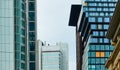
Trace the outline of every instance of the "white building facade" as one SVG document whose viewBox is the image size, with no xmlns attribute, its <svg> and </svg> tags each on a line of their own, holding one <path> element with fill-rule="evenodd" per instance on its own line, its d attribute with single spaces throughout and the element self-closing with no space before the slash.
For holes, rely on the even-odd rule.
<svg viewBox="0 0 120 70">
<path fill-rule="evenodd" d="M 39 62 L 38 66 L 39 64 L 39 70 L 68 70 L 68 45 L 64 43 L 58 43 L 55 45 L 50 45 L 52 46 L 49 45 L 45 46 L 47 45 L 43 45 L 40 41 L 39 44 L 39 52 L 38 50 L 39 54 L 38 52 L 39 57 L 38 58 Z"/>
</svg>

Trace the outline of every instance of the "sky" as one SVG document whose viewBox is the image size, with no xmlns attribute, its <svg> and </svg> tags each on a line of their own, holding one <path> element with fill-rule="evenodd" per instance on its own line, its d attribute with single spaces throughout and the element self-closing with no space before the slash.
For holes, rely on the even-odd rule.
<svg viewBox="0 0 120 70">
<path fill-rule="evenodd" d="M 75 32 L 75 27 L 72 27 L 68 26 L 68 25 L 70 14 L 71 5 L 74 4 L 80 4 L 80 0 L 37 0 L 37 33 L 38 39 L 49 44 L 54 45 L 58 42 L 60 42 L 67 43 L 69 47 L 69 70 L 76 70 L 76 47 L 75 49 L 76 45 Z"/>
</svg>

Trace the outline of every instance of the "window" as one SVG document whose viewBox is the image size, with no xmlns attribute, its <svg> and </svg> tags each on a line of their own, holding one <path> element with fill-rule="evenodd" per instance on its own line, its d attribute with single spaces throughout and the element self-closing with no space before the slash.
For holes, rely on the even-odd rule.
<svg viewBox="0 0 120 70">
<path fill-rule="evenodd" d="M 104 34 L 104 32 L 102 31 L 100 31 L 100 36 L 103 36 Z"/>
<path fill-rule="evenodd" d="M 96 52 L 96 57 L 104 57 L 105 56 L 104 52 Z"/>
<path fill-rule="evenodd" d="M 21 54 L 21 59 L 25 61 L 25 55 Z"/>
<path fill-rule="evenodd" d="M 91 24 L 91 29 L 96 29 L 97 27 L 97 25 L 95 24 Z"/>
<path fill-rule="evenodd" d="M 98 24 L 98 29 L 102 29 L 102 25 L 100 24 Z"/>
<path fill-rule="evenodd" d="M 98 20 L 98 22 L 102 22 L 102 17 L 99 17 Z"/>
<path fill-rule="evenodd" d="M 93 36 L 98 36 L 98 34 L 99 36 L 98 31 L 93 31 Z"/>
<path fill-rule="evenodd" d="M 35 52 L 30 52 L 29 55 L 30 56 L 29 59 L 31 61 L 35 61 Z"/>
<path fill-rule="evenodd" d="M 35 41 L 35 32 L 29 32 L 29 40 L 31 41 Z"/>
<path fill-rule="evenodd" d="M 35 9 L 35 2 L 29 2 L 29 11 L 34 11 Z"/>
<path fill-rule="evenodd" d="M 109 41 L 106 37 L 104 40 L 104 43 L 109 43 Z"/>
<path fill-rule="evenodd" d="M 29 22 L 29 30 L 31 31 L 35 31 L 35 23 L 33 22 Z"/>
<path fill-rule="evenodd" d="M 104 29 L 108 29 L 109 26 L 108 25 L 104 25 Z"/>
<path fill-rule="evenodd" d="M 89 22 L 95 22 L 95 18 L 94 17 L 90 17 L 89 20 Z"/>
<path fill-rule="evenodd" d="M 35 21 L 35 12 L 29 12 L 29 21 Z"/>
<path fill-rule="evenodd" d="M 102 43 L 103 43 L 103 39 L 101 38 L 99 38 L 99 42 Z"/>
<path fill-rule="evenodd" d="M 21 63 L 21 68 L 24 70 L 25 70 L 25 66 L 26 68 L 25 63 Z M 18 68 L 18 70 L 19 70 L 19 69 Z"/>
<path fill-rule="evenodd" d="M 29 42 L 29 50 L 31 51 L 35 51 L 35 42 Z"/>
<path fill-rule="evenodd" d="M 98 43 L 97 38 L 91 38 L 91 41 L 89 42 L 93 43 L 97 43 L 97 41 Z"/>
<path fill-rule="evenodd" d="M 91 53 L 91 57 L 95 57 L 95 52 L 89 52 Z"/>
<path fill-rule="evenodd" d="M 101 45 L 101 50 L 104 50 L 104 45 Z"/>
<path fill-rule="evenodd" d="M 104 13 L 100 13 L 100 16 L 104 16 Z"/>
<path fill-rule="evenodd" d="M 111 20 L 108 18 L 104 18 L 104 22 L 109 22 Z"/>
<path fill-rule="evenodd" d="M 30 63 L 29 70 L 35 70 L 35 63 Z"/>
</svg>

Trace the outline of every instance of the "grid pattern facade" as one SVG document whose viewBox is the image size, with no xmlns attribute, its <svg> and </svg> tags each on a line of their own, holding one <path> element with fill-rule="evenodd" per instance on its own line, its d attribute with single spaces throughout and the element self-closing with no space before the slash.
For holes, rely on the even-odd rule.
<svg viewBox="0 0 120 70">
<path fill-rule="evenodd" d="M 62 62 L 63 64 L 62 60 L 62 56 L 61 52 L 57 51 L 54 52 L 54 51 L 50 52 L 42 52 L 42 70 L 63 70 L 62 67 Z"/>
<path fill-rule="evenodd" d="M 84 9 L 85 13 L 86 11 L 86 16 L 88 17 L 88 21 L 89 21 L 92 32 L 92 37 L 91 35 L 90 41 L 88 47 L 89 47 L 88 54 L 88 70 L 106 70 L 104 66 L 105 62 L 110 54 L 112 52 L 113 48 L 110 43 L 110 40 L 109 40 L 105 37 L 107 29 L 108 29 L 108 24 L 109 26 L 110 19 L 113 14 L 114 9 L 116 5 L 117 0 L 86 0 L 84 4 L 85 4 Z"/>
<path fill-rule="evenodd" d="M 28 66 L 28 70 L 36 70 L 36 64 L 37 66 L 36 61 L 36 0 L 28 0 L 28 5 L 27 3 L 28 9 L 27 8 L 28 12 L 27 10 L 28 18 L 27 20 L 29 21 L 27 21 L 28 27 L 27 26 L 28 34 L 27 32 L 28 36 L 28 52 L 27 50 L 28 54 L 29 57 L 27 58 L 28 64 L 27 68 Z"/>
<path fill-rule="evenodd" d="M 26 30 L 25 32 L 26 26 L 25 22 L 26 20 L 26 15 L 25 17 L 26 10 L 25 12 L 26 5 L 26 1 L 24 0 L 20 1 L 22 0 L 1 0 L 0 3 L 0 7 L 1 11 L 0 16 L 0 20 L 1 24 L 0 22 L 1 29 L 0 36 L 2 40 L 0 42 L 1 42 L 0 45 L 0 57 L 1 55 L 0 60 L 0 70 L 26 70 L 25 63 L 25 49 L 26 41 L 25 43 L 26 38 L 25 40 Z"/>
<path fill-rule="evenodd" d="M 14 70 L 14 14 L 13 11 L 14 13 L 13 6 L 14 1 L 12 0 L 0 0 L 0 70 Z"/>
</svg>

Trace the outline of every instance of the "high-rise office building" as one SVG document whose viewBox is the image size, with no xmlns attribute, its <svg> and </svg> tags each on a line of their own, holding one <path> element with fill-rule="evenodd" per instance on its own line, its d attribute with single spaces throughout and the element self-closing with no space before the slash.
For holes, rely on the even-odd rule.
<svg viewBox="0 0 120 70">
<path fill-rule="evenodd" d="M 59 43 L 55 45 L 50 45 L 52 46 L 48 45 L 42 45 L 42 42 L 40 46 L 39 44 L 39 56 L 38 54 L 39 58 L 39 70 L 68 70 L 68 48 L 67 44 L 63 43 Z"/>
<path fill-rule="evenodd" d="M 76 39 L 77 37 L 76 42 L 77 44 L 76 43 L 77 49 L 76 47 L 77 51 L 76 53 L 77 55 L 77 70 L 106 70 L 104 64 L 105 66 L 105 63 L 110 54 L 113 50 L 113 48 L 110 44 L 110 40 L 109 40 L 105 37 L 108 27 L 112 14 L 113 16 L 114 9 L 116 5 L 117 0 L 84 0 L 83 2 L 82 0 L 83 9 L 85 13 L 85 15 L 88 19 L 88 24 L 89 22 L 91 32 L 92 32 L 89 37 L 89 40 L 87 41 L 87 45 L 84 45 L 85 42 L 83 40 L 82 42 L 83 38 L 82 32 L 79 32 L 79 34 L 76 34 Z M 73 23 L 71 24 L 77 24 L 76 26 L 79 26 L 80 29 L 85 27 L 78 24 L 81 24 L 80 21 L 84 24 L 85 23 L 87 25 L 83 20 L 82 18 L 79 18 L 83 15 L 79 14 L 72 14 L 74 15 L 70 16 L 74 18 L 71 22 Z M 77 35 L 80 35 L 79 40 L 77 36 Z M 83 53 L 80 50 L 82 49 Z M 75 9 L 78 11 L 80 10 Z M 77 45 L 78 43 L 80 45 Z M 75 13 L 74 11 L 73 13 Z M 76 18 L 74 17 L 78 17 Z M 72 25 L 74 26 L 76 25 Z M 76 31 L 78 31 L 77 29 Z M 84 29 L 83 31 L 85 31 Z M 83 48 L 81 47 L 85 47 Z M 79 55 L 80 54 L 82 55 Z"/>
<path fill-rule="evenodd" d="M 35 4 L 32 4 L 28 3 L 28 0 L 0 0 L 0 30 L 1 31 L 0 34 L 1 41 L 0 42 L 0 70 L 28 70 L 27 66 L 28 66 L 27 62 L 28 64 L 27 58 L 29 58 L 29 56 L 27 52 L 30 46 L 28 42 L 29 41 L 34 38 L 35 38 L 34 40 L 36 41 L 36 36 L 35 34 L 31 35 L 29 34 L 28 36 L 28 31 L 31 31 L 27 29 L 32 29 L 37 27 L 35 26 L 36 27 L 32 26 L 35 24 L 28 26 L 29 21 L 33 19 L 33 18 L 36 19 L 34 16 L 35 14 L 35 12 L 31 14 L 30 13 L 28 17 L 28 8 L 29 8 L 29 10 L 35 9 Z M 30 2 L 34 2 L 34 0 L 29 0 Z M 32 48 L 33 47 L 35 48 L 34 44 L 32 44 Z M 36 33 L 36 30 L 32 31 Z M 34 69 L 28 69 L 31 70 L 36 70 Z M 31 6 L 31 7 L 27 7 L 29 6 L 27 5 Z M 34 23 L 36 23 L 35 21 Z M 32 57 L 34 57 L 33 55 Z"/>
<path fill-rule="evenodd" d="M 85 6 L 84 5 L 84 10 L 86 14 L 86 17 L 88 17 L 88 22 L 90 23 L 90 27 L 92 31 L 92 33 L 89 44 L 85 49 L 88 47 L 88 56 L 84 57 L 82 58 L 85 59 L 83 58 L 87 58 L 88 62 L 87 64 L 85 63 L 83 63 L 83 65 L 82 69 L 84 70 L 85 66 L 89 67 L 88 68 L 88 70 L 106 70 L 104 64 L 105 66 L 105 63 L 111 52 L 112 52 L 113 48 L 110 44 L 110 40 L 109 40 L 105 37 L 111 17 L 113 15 L 114 9 L 116 5 L 117 0 L 85 0 L 84 4 Z"/>
</svg>

